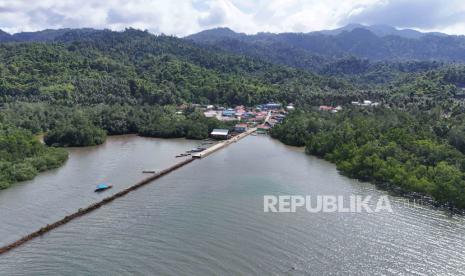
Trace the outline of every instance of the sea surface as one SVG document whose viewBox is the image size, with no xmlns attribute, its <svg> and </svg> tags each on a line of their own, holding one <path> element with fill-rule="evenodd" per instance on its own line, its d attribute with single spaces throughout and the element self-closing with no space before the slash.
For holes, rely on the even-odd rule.
<svg viewBox="0 0 465 276">
<path fill-rule="evenodd" d="M 85 216 L 71 222 L 0 257 L 0 274 L 5 275 L 399 275 L 465 275 L 465 219 L 423 206 L 413 206 L 401 198 L 390 196 L 370 184 L 349 179 L 339 174 L 333 164 L 304 154 L 302 149 L 285 146 L 277 141 L 265 136 L 250 136 L 203 159 L 195 161 Z M 70 160 L 64 167 L 41 175 L 33 181 L 22 183 L 0 193 L 0 242 L 4 244 L 129 185 L 144 177 L 140 171 L 144 169 L 161 169 L 177 161 L 174 155 L 196 146 L 198 142 L 179 139 L 174 140 L 150 139 L 133 136 L 111 137 L 104 146 L 71 150 Z M 388 196 L 393 212 L 367 213 L 311 213 L 301 209 L 294 213 L 264 213 L 263 195 L 338 195 L 346 198 L 352 195 L 379 197 Z M 116 186 L 106 194 L 95 194 L 92 187 L 101 182 L 107 182 Z"/>
</svg>

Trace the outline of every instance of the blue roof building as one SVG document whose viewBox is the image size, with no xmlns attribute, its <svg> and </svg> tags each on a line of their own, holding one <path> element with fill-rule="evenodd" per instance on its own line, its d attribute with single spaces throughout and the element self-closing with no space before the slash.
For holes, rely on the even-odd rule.
<svg viewBox="0 0 465 276">
<path fill-rule="evenodd" d="M 230 109 L 226 110 L 225 109 L 222 113 L 223 116 L 228 117 L 234 117 L 236 112 L 234 111 L 236 110 Z"/>
</svg>

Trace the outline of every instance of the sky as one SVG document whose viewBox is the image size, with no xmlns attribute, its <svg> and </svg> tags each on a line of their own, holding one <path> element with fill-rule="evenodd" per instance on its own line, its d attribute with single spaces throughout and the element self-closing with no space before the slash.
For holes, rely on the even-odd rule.
<svg viewBox="0 0 465 276">
<path fill-rule="evenodd" d="M 0 29 L 12 33 L 47 29 L 88 27 L 102 29 L 122 30 L 129 27 L 145 30 L 158 34 L 163 33 L 169 35 L 183 36 L 207 29 L 218 27 L 229 27 L 235 31 L 251 34 L 259 32 L 308 32 L 325 29 L 333 29 L 350 23 L 373 24 L 385 24 L 401 28 L 411 28 L 423 31 L 437 31 L 453 34 L 465 34 L 465 0 L 459 0 L 78 0 L 0 0 Z"/>
</svg>

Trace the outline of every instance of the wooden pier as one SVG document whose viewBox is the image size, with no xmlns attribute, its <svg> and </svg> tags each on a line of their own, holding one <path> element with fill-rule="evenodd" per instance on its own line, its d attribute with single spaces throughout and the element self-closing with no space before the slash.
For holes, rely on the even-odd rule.
<svg viewBox="0 0 465 276">
<path fill-rule="evenodd" d="M 192 155 L 192 158 L 185 159 L 161 171 L 150 171 L 152 175 L 125 189 L 101 200 L 101 201 L 92 204 L 86 208 L 82 208 L 73 213 L 68 215 L 61 219 L 53 223 L 47 225 L 34 232 L 31 233 L 21 238 L 16 241 L 1 247 L 0 248 L 0 255 L 1 255 L 20 246 L 33 239 L 41 236 L 54 229 L 91 212 L 113 201 L 118 198 L 122 197 L 131 192 L 150 183 L 155 180 L 169 173 L 194 161 L 198 158 L 202 158 L 230 144 L 234 143 L 256 131 L 256 128 L 252 128 L 247 131 L 236 136 L 228 140 L 222 141 L 203 151 Z"/>
<path fill-rule="evenodd" d="M 195 159 L 190 158 L 179 162 L 167 168 L 156 173 L 149 177 L 144 179 L 133 185 L 117 193 L 105 198 L 98 202 L 92 204 L 86 208 L 82 208 L 75 212 L 53 223 L 49 224 L 30 234 L 25 236 L 14 242 L 4 246 L 0 248 L 0 255 L 1 255 L 33 239 L 43 235 L 48 232 L 73 220 L 77 218 L 87 214 L 113 201 L 118 198 L 122 197 L 131 192 L 141 187 L 146 185 L 159 178 L 191 162 Z"/>
<path fill-rule="evenodd" d="M 238 141 L 243 138 L 251 134 L 257 130 L 257 128 L 252 128 L 244 132 L 239 134 L 227 140 L 218 143 L 208 148 L 201 152 L 193 154 L 192 157 L 198 159 L 203 158 L 218 150 Z"/>
</svg>

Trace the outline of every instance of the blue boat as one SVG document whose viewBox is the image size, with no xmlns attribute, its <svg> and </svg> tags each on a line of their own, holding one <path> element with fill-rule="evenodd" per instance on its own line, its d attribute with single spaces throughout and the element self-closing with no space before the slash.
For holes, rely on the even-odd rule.
<svg viewBox="0 0 465 276">
<path fill-rule="evenodd" d="M 101 192 L 106 190 L 112 188 L 112 185 L 103 184 L 99 184 L 99 186 L 98 184 L 95 190 L 95 192 Z"/>
</svg>

